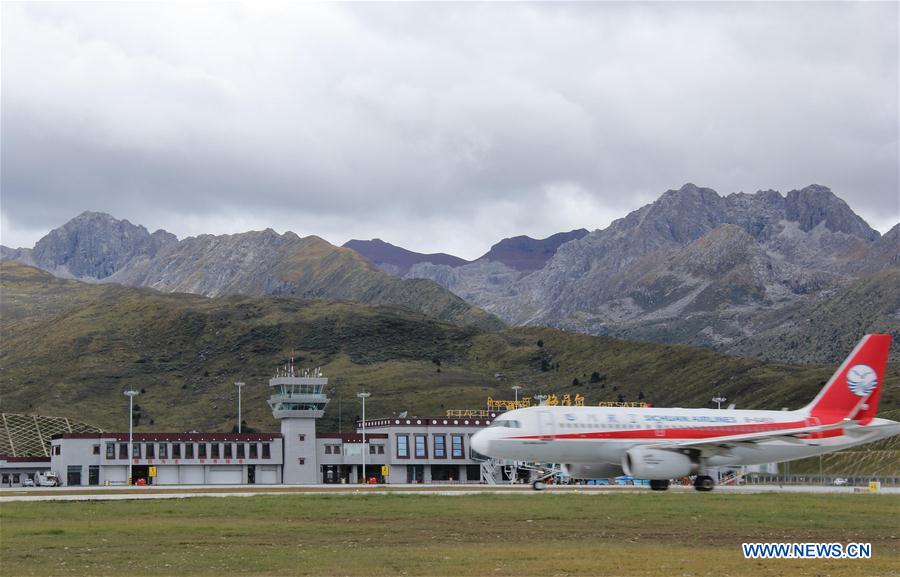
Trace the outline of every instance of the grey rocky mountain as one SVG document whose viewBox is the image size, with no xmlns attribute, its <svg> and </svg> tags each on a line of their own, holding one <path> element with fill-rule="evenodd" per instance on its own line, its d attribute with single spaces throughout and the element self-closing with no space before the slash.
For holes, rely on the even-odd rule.
<svg viewBox="0 0 900 577">
<path fill-rule="evenodd" d="M 3 247 L 2 260 L 13 260 L 37 266 L 57 276 L 92 281 L 105 279 L 137 259 L 152 259 L 162 248 L 178 242 L 176 236 L 161 229 L 151 234 L 144 226 L 133 224 L 126 220 L 118 220 L 104 213 L 86 211 L 48 234 L 37 242 L 33 249 L 19 249 L 15 251 Z"/>
<path fill-rule="evenodd" d="M 102 213 L 84 213 L 39 240 L 33 249 L 3 250 L 3 259 L 31 264 L 61 277 L 72 277 L 92 282 L 108 282 L 148 287 L 167 292 L 182 292 L 213 296 L 230 294 L 273 295 L 342 300 L 407 307 L 445 321 L 494 329 L 503 326 L 499 320 L 465 301 L 434 282 L 422 279 L 401 280 L 379 270 L 354 251 L 334 246 L 316 236 L 300 237 L 291 231 L 281 235 L 270 229 L 230 235 L 203 235 L 178 241 L 174 235 L 161 231 L 150 234 L 144 228 Z"/>
<path fill-rule="evenodd" d="M 898 265 L 897 227 L 883 238 L 826 187 L 814 185 L 782 195 L 772 190 L 721 196 L 713 190 L 689 184 L 666 192 L 658 200 L 635 211 L 607 227 L 561 245 L 542 269 L 526 274 L 507 267 L 467 265 L 449 270 L 441 266 L 417 265 L 406 275 L 430 278 L 512 324 L 541 324 L 582 332 L 635 339 L 696 344 L 725 351 L 767 356 L 765 340 L 748 346 L 755 335 L 772 329 L 772 311 L 800 310 L 830 296 L 863 277 Z M 869 330 L 899 331 L 900 313 L 882 316 Z"/>
</svg>

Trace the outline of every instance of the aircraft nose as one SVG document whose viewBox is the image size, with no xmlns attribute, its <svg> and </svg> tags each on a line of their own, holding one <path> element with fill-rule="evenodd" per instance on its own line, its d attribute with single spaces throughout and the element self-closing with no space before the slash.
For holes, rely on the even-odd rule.
<svg viewBox="0 0 900 577">
<path fill-rule="evenodd" d="M 483 430 L 477 432 L 471 437 L 470 442 L 471 447 L 474 451 L 483 455 L 489 455 L 490 445 L 489 433 Z"/>
</svg>

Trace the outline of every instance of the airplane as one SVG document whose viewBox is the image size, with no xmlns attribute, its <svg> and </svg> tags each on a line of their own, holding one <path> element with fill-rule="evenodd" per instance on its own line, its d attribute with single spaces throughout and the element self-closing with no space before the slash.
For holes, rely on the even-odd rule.
<svg viewBox="0 0 900 577">
<path fill-rule="evenodd" d="M 793 411 L 569 406 L 537 406 L 513 410 L 497 416 L 489 426 L 473 435 L 470 442 L 472 450 L 488 457 L 526 462 L 562 464 L 563 470 L 575 479 L 605 479 L 625 474 L 649 481 L 652 490 L 667 490 L 671 479 L 697 475 L 693 486 L 700 491 L 712 491 L 716 481 L 707 473 L 713 467 L 752 465 L 794 460 L 845 449 L 900 434 L 900 423 L 876 417 L 891 341 L 889 334 L 869 334 L 863 338 L 814 399 L 804 407 Z M 533 489 L 540 490 L 547 486 L 542 478 L 533 482 Z"/>
</svg>

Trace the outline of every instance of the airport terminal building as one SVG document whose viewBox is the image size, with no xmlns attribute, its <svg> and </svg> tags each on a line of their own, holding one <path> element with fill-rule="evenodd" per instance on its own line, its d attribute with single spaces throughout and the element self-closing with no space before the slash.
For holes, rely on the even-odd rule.
<svg viewBox="0 0 900 577">
<path fill-rule="evenodd" d="M 281 422 L 281 433 L 134 433 L 130 444 L 128 433 L 88 432 L 58 434 L 50 442 L 50 471 L 55 472 L 64 486 L 116 485 L 129 483 L 129 466 L 132 480 L 161 485 L 226 484 L 300 484 L 369 482 L 386 483 L 469 483 L 492 482 L 492 471 L 470 448 L 470 436 L 491 422 L 497 413 L 486 413 L 470 417 L 394 418 L 359 421 L 355 433 L 316 433 L 316 420 L 322 416 L 328 400 L 324 390 L 328 380 L 318 372 L 295 375 L 287 369 L 270 380 L 271 395 L 268 401 L 274 417 Z"/>
</svg>

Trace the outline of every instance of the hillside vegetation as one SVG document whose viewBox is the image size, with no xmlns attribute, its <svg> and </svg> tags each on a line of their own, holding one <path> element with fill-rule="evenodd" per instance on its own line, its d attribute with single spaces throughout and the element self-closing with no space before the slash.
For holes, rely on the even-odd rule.
<svg viewBox="0 0 900 577">
<path fill-rule="evenodd" d="M 137 430 L 228 430 L 235 423 L 236 405 L 234 381 L 243 380 L 243 416 L 249 426 L 258 430 L 278 430 L 266 404 L 268 378 L 294 354 L 299 367 L 321 366 L 332 382 L 331 400 L 322 429 L 338 429 L 340 414 L 345 432 L 359 411 L 355 392 L 365 389 L 373 393 L 366 410 L 369 416 L 384 416 L 407 410 L 413 415 L 441 414 L 447 409 L 484 408 L 486 397 L 510 398 L 512 384 L 524 385 L 523 393 L 581 393 L 589 402 L 643 399 L 662 406 L 709 407 L 712 395 L 723 394 L 740 407 L 794 408 L 808 402 L 835 367 L 776 365 L 718 354 L 699 348 L 630 342 L 533 327 L 493 332 L 441 322 L 403 308 L 311 299 L 235 296 L 207 297 L 106 284 L 99 285 L 59 279 L 23 264 L 0 264 L 0 337 L 0 393 L 4 411 L 65 415 L 109 429 L 127 428 L 127 402 L 121 391 L 131 387 L 140 390 Z M 896 386 L 898 371 L 894 367 L 881 403 L 887 408 L 900 407 Z"/>
</svg>

